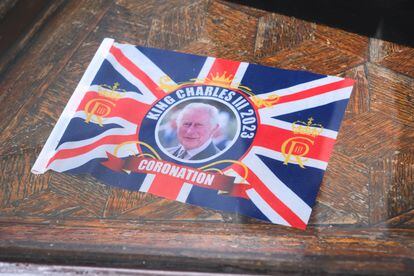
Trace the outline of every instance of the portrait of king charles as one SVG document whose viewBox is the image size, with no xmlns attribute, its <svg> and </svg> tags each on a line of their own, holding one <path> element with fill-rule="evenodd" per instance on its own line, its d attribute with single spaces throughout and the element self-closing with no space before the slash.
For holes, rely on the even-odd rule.
<svg viewBox="0 0 414 276">
<path fill-rule="evenodd" d="M 215 155 L 220 152 L 220 150 L 213 141 L 214 136 L 219 127 L 219 111 L 215 106 L 204 103 L 197 102 L 186 105 L 183 109 L 179 111 L 176 117 L 171 119 L 175 120 L 176 132 L 176 138 L 179 144 L 175 146 L 167 148 L 167 151 L 176 158 L 184 160 L 200 160 L 208 158 Z"/>
</svg>

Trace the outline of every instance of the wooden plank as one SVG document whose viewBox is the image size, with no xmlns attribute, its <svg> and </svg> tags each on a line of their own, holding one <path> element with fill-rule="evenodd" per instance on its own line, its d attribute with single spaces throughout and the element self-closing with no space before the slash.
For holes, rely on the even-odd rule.
<svg viewBox="0 0 414 276">
<path fill-rule="evenodd" d="M 74 204 L 94 214 L 98 217 L 102 217 L 103 215 L 109 194 L 109 187 L 101 183 L 94 178 L 86 176 L 80 176 L 54 173 L 50 173 L 52 176 L 49 183 L 50 189 L 57 194 Z"/>
<path fill-rule="evenodd" d="M 207 48 L 211 54 L 218 57 L 236 60 L 255 62 L 254 50 L 255 40 L 258 22 L 258 18 L 254 16 L 251 16 L 243 11 L 233 9 L 225 3 L 213 2 L 209 7 L 206 17 L 206 26 L 201 40 L 211 46 Z M 231 37 L 228 36 L 232 33 Z"/>
<path fill-rule="evenodd" d="M 315 208 L 312 219 L 309 223 L 314 224 L 368 224 L 369 211 L 369 183 L 368 168 L 362 163 L 354 160 L 346 155 L 334 152 L 331 158 L 330 163 L 323 180 L 317 200 L 318 204 L 322 204 L 325 208 Z"/>
<path fill-rule="evenodd" d="M 363 63 L 363 58 L 353 55 L 319 41 L 306 40 L 297 47 L 289 47 L 278 52 L 271 56 L 259 60 L 264 64 L 270 66 L 274 66 L 286 69 L 299 70 L 308 70 L 316 73 L 333 75 L 338 74 L 355 67 Z"/>
<path fill-rule="evenodd" d="M 378 112 L 368 112 L 343 122 L 339 134 L 338 139 L 335 145 L 335 150 L 356 160 L 362 163 L 371 164 L 384 156 L 395 151 L 407 148 L 412 145 L 413 133 L 409 127 L 395 122 L 383 114 Z"/>
<path fill-rule="evenodd" d="M 0 84 L 3 92 L 0 96 L 0 115 L 1 140 L 4 141 L 14 134 L 14 130 L 20 123 L 21 117 L 15 115 L 19 112 L 25 113 L 27 109 L 37 103 L 38 99 L 47 89 L 50 83 L 54 79 L 58 76 L 63 67 L 70 59 L 83 40 L 99 21 L 105 13 L 108 8 L 107 1 L 83 1 L 79 3 L 72 2 L 61 11 L 60 15 L 54 18 L 41 33 L 36 38 L 33 42 L 33 47 L 27 50 L 24 56 L 15 62 L 13 66 L 1 81 Z M 71 18 L 70 22 L 67 18 Z"/>
<path fill-rule="evenodd" d="M 0 19 L 2 18 L 2 23 L 0 26 L 0 54 L 0 74 L 6 70 L 7 66 L 9 66 L 21 51 L 28 45 L 30 41 L 37 33 L 48 21 L 59 8 L 63 5 L 64 1 L 62 0 L 55 1 L 45 0 L 26 0 L 12 1 L 3 1 L 3 9 L 8 5 L 13 5 L 4 18 L 0 15 Z M 2 12 L 0 6 L 0 13 Z"/>
<path fill-rule="evenodd" d="M 406 228 L 413 229 L 414 227 L 414 209 L 407 212 L 401 214 L 385 221 L 381 222 L 377 224 L 378 227 L 397 228 Z"/>
<path fill-rule="evenodd" d="M 27 150 L 20 154 L 16 155 L 0 156 L 0 212 L 3 207 L 7 207 L 13 205 L 17 201 L 37 194 L 47 189 L 49 185 L 50 177 L 47 175 L 43 177 L 37 177 L 30 173 L 31 166 L 39 154 L 40 150 Z"/>
<path fill-rule="evenodd" d="M 45 190 L 37 194 L 32 195 L 21 200 L 16 201 L 9 207 L 1 209 L 1 213 L 3 217 L 14 216 L 18 216 L 22 217 L 33 216 L 56 218 L 70 217 L 74 214 L 80 214 L 84 217 L 91 216 L 84 213 L 82 208 L 79 204 L 68 199 L 64 196 L 58 194 L 50 190 Z"/>
<path fill-rule="evenodd" d="M 275 14 L 269 14 L 259 18 L 255 47 L 256 55 L 260 57 L 272 56 L 277 52 L 287 48 L 293 48 L 300 45 L 307 40 L 312 40 L 315 34 L 316 25 L 305 21 L 299 20 L 293 17 L 283 16 Z"/>
<path fill-rule="evenodd" d="M 361 65 L 346 71 L 339 76 L 343 77 L 347 77 L 355 80 L 355 82 L 353 90 L 345 112 L 344 120 L 351 119 L 360 114 L 369 112 L 370 108 L 370 95 L 368 85 L 368 81 L 366 73 L 365 74 L 366 69 L 365 65 Z"/>
<path fill-rule="evenodd" d="M 382 229 L 364 228 L 360 229 L 350 228 L 320 228 L 303 231 L 267 224 L 238 225 L 221 223 L 145 222 L 131 222 L 92 220 L 63 220 L 56 221 L 28 218 L 24 219 L 9 219 L 0 221 L 0 233 L 2 237 L 0 246 L 7 250 L 0 251 L 0 258 L 10 260 L 19 259 L 34 261 L 42 260 L 51 263 L 73 264 L 100 263 L 110 266 L 116 266 L 140 268 L 162 268 L 204 271 L 272 273 L 280 272 L 289 273 L 300 272 L 305 266 L 308 273 L 350 273 L 363 270 L 366 274 L 380 273 L 385 270 L 389 273 L 405 273 L 413 269 L 413 244 L 411 243 L 414 233 L 412 229 L 398 230 L 389 229 L 385 233 Z M 59 235 L 64 228 L 65 235 Z"/>
<path fill-rule="evenodd" d="M 157 220 L 180 221 L 218 221 L 222 222 L 226 220 L 225 215 L 221 214 L 222 212 L 211 210 L 205 209 L 197 206 L 193 206 L 179 203 L 179 202 L 169 200 L 155 197 L 153 201 L 149 203 L 145 204 L 133 209 L 131 209 L 117 217 L 120 219 L 128 219 Z"/>
<path fill-rule="evenodd" d="M 14 7 L 18 0 L 4 0 L 0 2 L 0 20 L 3 20 L 4 16 Z"/>
<path fill-rule="evenodd" d="M 198 35 L 191 40 L 185 45 L 178 48 L 181 51 L 201 55 L 205 55 L 236 60 L 254 62 L 256 61 L 254 49 L 255 39 L 258 21 L 257 15 L 252 16 L 244 10 L 234 10 L 231 4 L 226 2 L 213 2 L 209 5 L 205 16 L 203 21 L 204 27 Z M 229 39 L 229 33 L 235 34 Z"/>
<path fill-rule="evenodd" d="M 360 58 L 364 61 L 368 60 L 369 43 L 369 39 L 367 37 L 363 36 L 353 33 L 338 29 L 337 29 L 322 25 L 316 25 L 315 40 L 324 42 L 331 47 L 338 48 L 341 52 L 348 53 L 355 56 Z"/>
<path fill-rule="evenodd" d="M 195 15 L 205 13 L 207 6 L 207 2 L 203 0 L 202 1 L 198 1 L 185 5 L 178 5 L 174 7 L 169 11 L 155 17 L 154 18 L 151 23 L 151 29 L 148 38 L 148 46 L 172 49 L 176 49 L 183 46 L 199 37 L 204 27 L 204 17 Z"/>
<path fill-rule="evenodd" d="M 323 74 L 338 74 L 357 66 L 363 63 L 367 59 L 368 47 L 368 39 L 364 37 L 347 32 L 307 22 L 290 17 L 274 14 L 269 14 L 259 18 L 259 25 L 256 38 L 256 54 L 260 57 L 259 61 L 267 65 L 290 69 L 295 69 L 308 70 Z"/>
<path fill-rule="evenodd" d="M 371 106 L 372 110 L 378 111 L 388 117 L 405 125 L 411 126 L 411 129 L 414 130 L 414 82 L 412 78 L 396 73 L 394 71 L 372 64 L 368 64 L 367 67 L 370 79 L 369 88 L 371 92 Z"/>
<path fill-rule="evenodd" d="M 408 47 L 394 43 L 373 38 L 371 38 L 370 43 L 370 58 L 371 62 L 378 64 L 395 71 L 409 76 L 414 78 L 414 48 Z"/>
<path fill-rule="evenodd" d="M 95 49 L 94 46 L 99 45 L 102 40 L 107 37 L 112 38 L 121 43 L 128 43 L 136 45 L 146 45 L 148 36 L 150 29 L 149 21 L 158 15 L 154 14 L 154 9 L 158 6 L 153 2 L 131 1 L 118 1 L 116 4 L 112 3 L 108 11 L 91 34 L 88 37 L 85 42 L 90 48 Z M 89 60 L 84 56 L 84 62 Z M 87 45 L 81 45 L 82 48 Z M 93 51 L 89 53 L 95 53 Z"/>
<path fill-rule="evenodd" d="M 223 218 L 220 212 L 205 209 L 200 207 L 187 205 L 155 196 L 145 193 L 129 191 L 115 188 L 111 188 L 111 192 L 108 198 L 104 215 L 106 218 L 110 218 L 150 220 L 214 220 L 223 221 Z"/>
<path fill-rule="evenodd" d="M 2 13 L 7 12 L 7 16 L 2 19 L 2 23 L 0 26 L 0 53 L 4 53 L 8 49 L 17 41 L 18 37 L 24 33 L 31 23 L 32 25 L 36 18 L 48 4 L 49 0 L 35 0 L 29 1 L 25 0 L 21 0 L 14 3 L 10 2 L 6 2 L 2 9 L 6 9 Z"/>
<path fill-rule="evenodd" d="M 371 223 L 376 223 L 390 219 L 404 213 L 409 210 L 414 208 L 414 152 L 412 148 L 407 148 L 406 150 L 396 151 L 392 154 L 387 156 L 373 164 L 370 170 L 371 187 L 370 190 L 370 201 L 372 202 L 370 210 L 370 219 Z"/>
</svg>

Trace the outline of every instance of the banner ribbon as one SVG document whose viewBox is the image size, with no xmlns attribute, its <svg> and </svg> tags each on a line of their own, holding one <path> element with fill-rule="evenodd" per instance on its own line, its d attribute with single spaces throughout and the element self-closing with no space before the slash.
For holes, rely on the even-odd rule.
<svg viewBox="0 0 414 276">
<path fill-rule="evenodd" d="M 236 177 L 201 170 L 196 168 L 188 167 L 163 160 L 159 160 L 142 156 L 130 156 L 126 158 L 119 158 L 107 152 L 108 159 L 101 164 L 115 172 L 128 171 L 139 173 L 156 174 L 169 176 L 175 180 L 179 179 L 186 183 L 209 189 L 218 190 L 222 192 L 226 195 L 247 198 L 245 191 L 250 186 L 248 185 L 234 183 Z"/>
</svg>

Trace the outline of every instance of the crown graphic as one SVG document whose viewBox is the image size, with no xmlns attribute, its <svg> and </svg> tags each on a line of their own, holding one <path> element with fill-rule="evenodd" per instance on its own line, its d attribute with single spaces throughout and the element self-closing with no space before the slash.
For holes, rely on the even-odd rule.
<svg viewBox="0 0 414 276">
<path fill-rule="evenodd" d="M 232 87 L 237 88 L 239 84 L 231 85 L 233 80 L 233 75 L 231 74 L 227 75 L 227 72 L 225 71 L 224 70 L 223 74 L 216 73 L 215 75 L 212 74 L 204 80 L 205 85 L 206 84 L 219 86 L 224 87 Z"/>
<path fill-rule="evenodd" d="M 98 89 L 98 94 L 104 97 L 109 98 L 115 100 L 117 100 L 123 97 L 123 92 L 127 92 L 126 91 L 125 89 L 120 89 L 118 88 L 120 84 L 117 82 L 115 82 L 113 86 L 111 86 L 104 84 L 100 85 Z"/>
<path fill-rule="evenodd" d="M 315 137 L 319 135 L 323 130 L 323 126 L 320 124 L 313 124 L 313 120 L 315 120 L 311 117 L 310 116 L 307 123 L 302 121 L 295 121 L 292 125 L 292 130 L 294 134 L 300 134 L 309 135 Z"/>
</svg>

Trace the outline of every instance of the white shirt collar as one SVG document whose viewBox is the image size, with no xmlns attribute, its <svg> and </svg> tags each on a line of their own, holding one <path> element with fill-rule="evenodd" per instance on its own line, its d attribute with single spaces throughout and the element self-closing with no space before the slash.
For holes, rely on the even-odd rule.
<svg viewBox="0 0 414 276">
<path fill-rule="evenodd" d="M 212 141 L 212 139 L 210 138 L 202 145 L 200 147 L 188 150 L 186 155 L 183 159 L 189 160 L 187 159 L 189 159 L 206 149 Z M 183 149 L 185 148 L 183 147 L 182 147 Z"/>
</svg>

